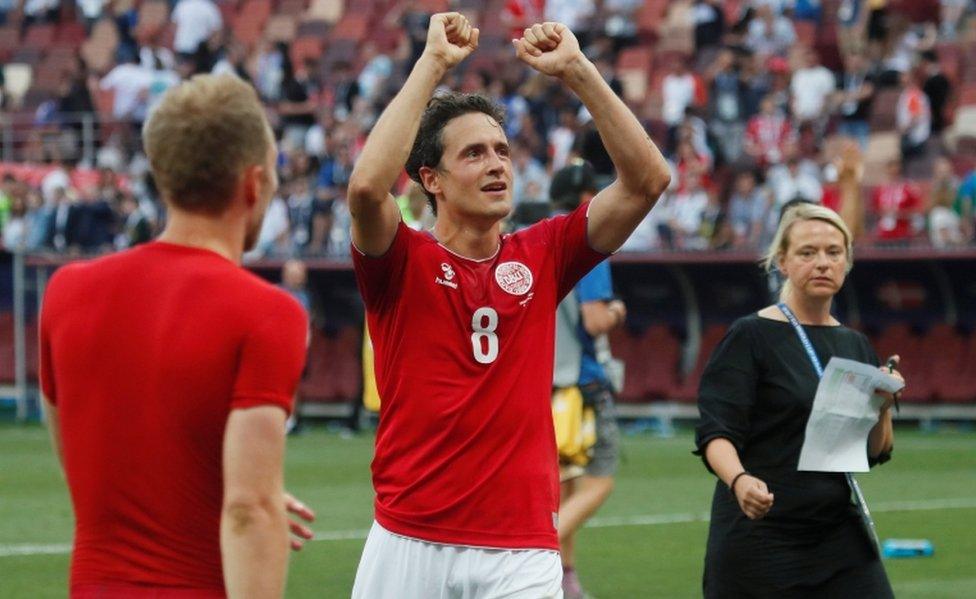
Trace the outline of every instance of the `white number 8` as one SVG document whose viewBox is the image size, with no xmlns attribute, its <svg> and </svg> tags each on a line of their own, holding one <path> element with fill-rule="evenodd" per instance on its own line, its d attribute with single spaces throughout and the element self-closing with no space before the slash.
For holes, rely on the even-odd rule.
<svg viewBox="0 0 976 599">
<path fill-rule="evenodd" d="M 497 359 L 499 348 L 498 338 L 495 333 L 498 323 L 498 316 L 496 311 L 489 307 L 481 307 L 474 312 L 471 325 L 473 332 L 471 339 L 474 358 L 479 364 L 490 364 Z M 487 348 L 483 347 L 483 338 L 486 342 Z M 483 322 L 487 318 L 487 323 Z"/>
</svg>

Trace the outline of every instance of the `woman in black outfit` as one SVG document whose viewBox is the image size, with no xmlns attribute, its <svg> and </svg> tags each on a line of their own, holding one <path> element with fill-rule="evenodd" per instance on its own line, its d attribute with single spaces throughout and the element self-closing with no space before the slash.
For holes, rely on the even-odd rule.
<svg viewBox="0 0 976 599">
<path fill-rule="evenodd" d="M 781 598 L 888 598 L 893 596 L 884 568 L 860 519 L 845 474 L 797 471 L 798 459 L 820 375 L 784 312 L 776 304 L 735 322 L 714 352 L 702 376 L 699 393 L 700 423 L 696 431 L 697 452 L 719 479 L 714 493 L 703 583 L 706 598 L 770 597 Z M 767 269 L 777 268 L 787 279 L 780 297 L 801 324 L 822 366 L 834 355 L 878 366 L 877 356 L 864 335 L 843 326 L 830 315 L 831 303 L 852 265 L 851 234 L 836 212 L 815 204 L 798 204 L 785 212 L 766 260 Z M 871 430 L 867 445 L 869 464 L 888 461 L 893 441 L 890 408 L 894 396 L 880 392 L 884 399 L 877 424 Z"/>
</svg>

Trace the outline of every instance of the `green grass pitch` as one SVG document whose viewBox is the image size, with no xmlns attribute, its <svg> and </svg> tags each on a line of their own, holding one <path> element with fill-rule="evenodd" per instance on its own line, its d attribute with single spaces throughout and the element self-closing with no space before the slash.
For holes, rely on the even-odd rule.
<svg viewBox="0 0 976 599">
<path fill-rule="evenodd" d="M 692 441 L 689 430 L 667 439 L 644 436 L 624 436 L 622 462 L 615 494 L 578 538 L 578 567 L 583 583 L 596 598 L 700 597 L 701 566 L 707 525 L 703 518 L 708 509 L 713 480 L 690 452 Z M 908 429 L 898 431 L 893 461 L 859 478 L 872 506 L 881 538 L 931 538 L 937 550 L 932 558 L 888 560 L 886 565 L 898 598 L 951 598 L 971 596 L 976 585 L 973 557 L 976 553 L 976 432 L 921 433 Z M 288 442 L 287 479 L 289 489 L 317 510 L 320 538 L 291 559 L 288 598 L 348 598 L 366 527 L 371 523 L 372 499 L 368 467 L 372 452 L 372 437 L 367 434 L 350 438 L 315 427 Z M 0 595 L 3 599 L 66 597 L 68 555 L 64 548 L 70 540 L 72 519 L 68 495 L 42 427 L 0 424 Z"/>
</svg>

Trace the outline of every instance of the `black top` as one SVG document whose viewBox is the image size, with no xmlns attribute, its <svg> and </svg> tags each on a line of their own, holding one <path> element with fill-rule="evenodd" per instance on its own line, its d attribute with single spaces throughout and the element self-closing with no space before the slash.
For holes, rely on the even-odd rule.
<svg viewBox="0 0 976 599">
<path fill-rule="evenodd" d="M 766 483 L 775 500 L 765 518 L 749 521 L 721 479 L 715 485 L 702 588 L 706 599 L 749 597 L 892 597 L 889 583 L 862 527 L 843 473 L 797 472 L 798 460 L 818 382 L 817 375 L 791 324 L 753 315 L 737 320 L 713 353 L 702 376 L 699 393 L 700 423 L 695 432 L 698 456 L 712 439 L 723 437 L 734 443 L 745 469 Z M 837 356 L 877 365 L 878 359 L 865 336 L 843 326 L 803 326 L 822 364 Z M 887 460 L 883 455 L 869 464 Z"/>
<path fill-rule="evenodd" d="M 842 473 L 797 472 L 799 456 L 818 383 L 818 376 L 790 323 L 760 317 L 754 314 L 735 322 L 712 355 L 701 378 L 698 403 L 702 418 L 696 430 L 697 455 L 702 455 L 706 445 L 714 438 L 723 437 L 733 443 L 746 470 L 765 482 L 775 497 L 773 506 L 765 518 L 750 524 L 721 482 L 722 492 L 716 492 L 716 501 L 725 505 L 713 505 L 713 518 L 738 521 L 741 526 L 766 528 L 793 533 L 808 533 L 816 537 L 828 525 L 859 518 L 850 500 L 850 490 Z M 879 361 L 867 338 L 860 333 L 844 326 L 803 326 L 823 366 L 835 355 L 877 366 Z M 884 455 L 871 463 L 888 459 Z"/>
</svg>

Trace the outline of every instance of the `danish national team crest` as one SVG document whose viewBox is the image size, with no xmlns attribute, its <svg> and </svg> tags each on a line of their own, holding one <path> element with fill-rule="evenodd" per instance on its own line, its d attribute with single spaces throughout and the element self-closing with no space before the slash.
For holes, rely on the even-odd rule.
<svg viewBox="0 0 976 599">
<path fill-rule="evenodd" d="M 513 261 L 500 264 L 495 271 L 495 279 L 499 286 L 505 291 L 510 294 L 518 296 L 525 295 L 531 289 L 533 282 L 533 277 L 529 268 L 522 263 Z"/>
</svg>

